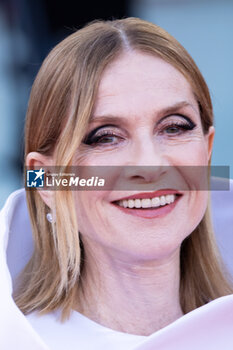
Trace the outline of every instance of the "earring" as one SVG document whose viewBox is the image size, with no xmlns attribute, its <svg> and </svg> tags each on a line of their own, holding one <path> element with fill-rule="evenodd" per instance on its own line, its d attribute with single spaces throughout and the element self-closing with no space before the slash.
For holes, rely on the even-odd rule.
<svg viewBox="0 0 233 350">
<path fill-rule="evenodd" d="M 53 218 L 51 213 L 47 213 L 46 216 L 47 220 L 51 223 L 53 222 Z"/>
</svg>

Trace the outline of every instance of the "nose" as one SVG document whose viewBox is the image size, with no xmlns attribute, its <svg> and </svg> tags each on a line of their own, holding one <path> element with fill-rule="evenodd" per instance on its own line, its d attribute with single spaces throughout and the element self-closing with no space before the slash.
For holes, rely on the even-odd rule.
<svg viewBox="0 0 233 350">
<path fill-rule="evenodd" d="M 163 150 L 162 145 L 155 141 L 153 134 L 151 137 L 147 135 L 147 137 L 142 138 L 133 144 L 130 154 L 130 159 L 127 164 L 124 170 L 124 174 L 125 178 L 132 183 L 143 184 L 154 184 L 159 181 L 163 178 L 168 169 L 169 162 L 167 157 Z"/>
</svg>

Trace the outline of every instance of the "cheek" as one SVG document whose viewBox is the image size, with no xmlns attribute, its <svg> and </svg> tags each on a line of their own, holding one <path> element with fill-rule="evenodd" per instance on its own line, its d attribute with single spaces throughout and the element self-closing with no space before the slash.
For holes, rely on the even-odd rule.
<svg viewBox="0 0 233 350">
<path fill-rule="evenodd" d="M 96 232 L 105 225 L 105 218 L 103 214 L 104 212 L 103 201 L 107 191 L 78 191 L 75 200 L 75 206 L 78 224 L 79 231 L 83 234 L 93 238 Z"/>
<path fill-rule="evenodd" d="M 208 153 L 205 140 L 201 138 L 197 140 L 183 144 L 177 145 L 175 148 L 174 146 L 169 149 L 169 157 L 172 163 L 176 162 L 174 163 L 177 165 L 197 166 L 202 165 L 208 165 Z"/>
</svg>

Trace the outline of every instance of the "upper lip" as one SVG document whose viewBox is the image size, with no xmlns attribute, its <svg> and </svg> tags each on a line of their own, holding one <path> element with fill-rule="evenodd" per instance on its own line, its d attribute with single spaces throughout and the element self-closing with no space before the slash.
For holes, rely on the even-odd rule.
<svg viewBox="0 0 233 350">
<path fill-rule="evenodd" d="M 158 197 L 163 195 L 167 195 L 174 194 L 180 195 L 183 194 L 178 191 L 173 189 L 163 189 L 152 192 L 145 192 L 139 193 L 132 195 L 120 198 L 114 201 L 126 200 L 131 199 L 145 199 L 147 198 L 151 199 L 155 197 Z"/>
</svg>

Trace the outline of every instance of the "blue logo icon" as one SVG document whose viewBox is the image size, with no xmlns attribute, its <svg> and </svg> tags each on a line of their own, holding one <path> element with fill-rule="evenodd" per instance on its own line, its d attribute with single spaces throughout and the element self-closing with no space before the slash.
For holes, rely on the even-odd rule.
<svg viewBox="0 0 233 350">
<path fill-rule="evenodd" d="M 39 170 L 27 170 L 27 187 L 44 187 L 44 176 L 45 172 L 42 168 Z"/>
</svg>

